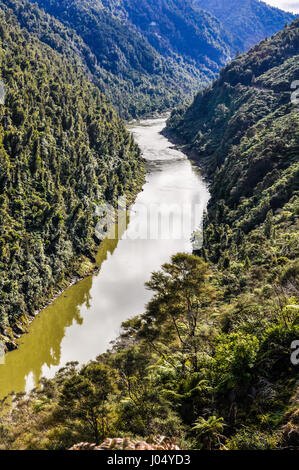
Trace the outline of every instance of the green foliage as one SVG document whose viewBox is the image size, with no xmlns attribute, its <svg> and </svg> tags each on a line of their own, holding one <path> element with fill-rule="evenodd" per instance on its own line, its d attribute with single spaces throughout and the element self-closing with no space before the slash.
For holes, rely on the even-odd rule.
<svg viewBox="0 0 299 470">
<path fill-rule="evenodd" d="M 247 430 L 243 429 L 230 439 L 227 445 L 227 450 L 240 450 L 253 451 L 260 450 L 264 451 L 269 450 L 273 450 L 277 449 L 277 437 L 270 434 L 262 433 L 258 429 L 253 429 Z"/>
<path fill-rule="evenodd" d="M 189 101 L 197 90 L 215 77 L 219 70 L 234 54 L 241 34 L 235 24 L 228 28 L 225 20 L 227 16 L 224 6 L 221 14 L 217 11 L 214 16 L 206 11 L 206 5 L 200 10 L 189 0 L 158 0 L 154 2 L 147 0 L 71 0 L 1 0 L 0 4 L 3 9 L 12 9 L 22 27 L 48 45 L 76 62 L 85 69 L 91 79 L 109 98 L 119 113 L 126 119 L 137 118 L 167 111 L 178 105 Z M 249 22 L 250 46 L 271 32 L 275 32 L 293 18 L 291 14 L 283 14 L 277 10 L 269 7 L 265 13 L 265 8 L 253 8 Z M 239 49 L 247 50 L 249 43 L 245 39 Z M 239 24 L 244 25 L 244 16 Z M 246 30 L 242 27 L 242 35 Z M 235 11 L 240 12 L 239 6 Z"/>
<path fill-rule="evenodd" d="M 215 359 L 218 365 L 219 363 L 218 371 L 220 379 L 219 382 L 219 389 L 230 390 L 239 387 L 248 387 L 252 380 L 252 371 L 256 361 L 258 350 L 259 352 L 259 343 L 257 338 L 251 335 L 240 332 L 235 332 L 228 335 L 222 334 L 217 339 L 217 345 L 215 351 Z"/>
<path fill-rule="evenodd" d="M 194 0 L 195 5 L 208 11 L 221 21 L 226 29 L 235 51 L 239 51 L 244 52 L 266 37 L 270 37 L 279 30 L 283 29 L 286 23 L 290 23 L 294 18 L 293 14 L 274 8 L 266 3 L 258 0 L 242 0 L 242 3 L 238 0 L 208 0 Z"/>
<path fill-rule="evenodd" d="M 258 184 L 254 179 L 258 170 L 261 172 L 261 180 L 269 170 L 269 157 L 271 148 L 283 143 L 280 136 L 274 137 L 274 141 L 268 130 L 268 126 L 271 122 L 273 126 L 272 134 L 284 124 L 289 127 L 296 145 L 296 138 L 291 129 L 296 123 L 296 110 L 290 102 L 291 84 L 297 78 L 298 60 L 298 20 L 295 20 L 291 25 L 276 35 L 270 41 L 263 41 L 254 47 L 246 54 L 241 55 L 220 71 L 220 78 L 214 82 L 212 86 L 200 92 L 196 97 L 192 105 L 186 109 L 174 110 L 168 124 L 169 130 L 173 132 L 195 150 L 202 163 L 206 163 L 207 169 L 210 175 L 214 175 L 215 170 L 226 160 L 227 165 L 233 164 L 235 169 L 234 177 L 240 177 L 241 164 L 235 161 L 242 151 L 246 156 L 251 144 L 255 151 L 256 158 L 259 149 L 264 150 L 265 163 L 261 158 L 253 166 L 244 165 L 242 183 L 250 168 L 249 178 L 254 178 L 246 181 L 248 191 Z M 231 184 L 221 184 L 218 191 L 230 190 Z M 295 162 L 294 154 L 290 148 L 289 156 Z M 218 179 L 223 175 L 217 173 Z"/>
<path fill-rule="evenodd" d="M 172 263 L 163 265 L 161 272 L 154 273 L 151 280 L 146 286 L 156 293 L 152 301 L 148 304 L 147 311 L 142 318 L 144 321 L 141 330 L 141 335 L 153 344 L 156 349 L 165 358 L 169 351 L 169 339 L 172 338 L 178 345 L 175 362 L 180 362 L 183 373 L 187 367 L 195 372 L 198 372 L 198 348 L 199 338 L 204 337 L 209 329 L 206 323 L 207 316 L 211 303 L 216 296 L 215 291 L 208 281 L 210 273 L 207 264 L 197 257 L 184 254 L 178 254 L 172 257 Z M 165 328 L 168 332 L 168 337 L 165 337 Z"/>
<path fill-rule="evenodd" d="M 211 450 L 216 445 L 221 446 L 221 442 L 220 439 L 223 438 L 222 434 L 225 426 L 223 422 L 223 418 L 218 418 L 214 416 L 210 416 L 207 420 L 202 417 L 198 418 L 198 419 L 192 429 L 194 432 L 195 430 L 197 440 L 201 449 L 206 450 Z"/>
<path fill-rule="evenodd" d="M 216 19 L 204 11 L 193 7 L 192 2 L 181 0 L 157 0 L 153 2 L 149 0 L 122 0 L 116 4 L 108 0 L 101 0 L 101 3 L 115 15 L 124 18 L 138 30 L 160 54 L 167 57 L 181 56 L 188 65 L 195 63 L 202 70 L 208 72 L 217 70 L 219 65 L 225 63 L 229 55 L 229 49 L 227 45 L 227 34 Z"/>
<path fill-rule="evenodd" d="M 51 17 L 45 17 L 36 6 L 32 6 L 23 0 L 23 9 L 18 8 L 18 14 L 26 28 L 52 47 L 61 49 L 61 41 L 65 42 L 65 51 L 70 49 L 66 36 L 76 43 L 76 48 L 84 65 L 92 76 L 93 80 L 110 99 L 122 116 L 126 119 L 137 118 L 170 109 L 179 104 L 184 96 L 186 101 L 190 100 L 200 84 L 206 84 L 225 62 L 228 57 L 228 49 L 220 34 L 218 23 L 206 13 L 200 13 L 194 10 L 191 5 L 179 0 L 172 2 L 161 0 L 153 5 L 150 1 L 113 2 L 84 0 L 77 1 L 37 0 L 38 6 L 46 11 Z M 154 25 L 157 21 L 161 28 L 158 35 Z M 15 9 L 16 0 L 9 0 L 10 6 Z M 32 22 L 32 13 L 37 21 Z"/>
<path fill-rule="evenodd" d="M 74 432 L 74 423 L 79 420 L 86 426 L 87 434 L 90 434 L 92 441 L 98 444 L 111 432 L 112 426 L 109 406 L 106 401 L 109 395 L 116 391 L 116 374 L 107 367 L 100 364 L 90 364 L 81 370 L 79 374 L 74 374 L 64 382 L 59 398 L 56 412 L 63 421 L 64 429 L 67 425 Z"/>
<path fill-rule="evenodd" d="M 226 296 L 238 295 L 246 285 L 252 289 L 263 280 L 275 290 L 274 284 L 282 282 L 281 289 L 295 292 L 296 274 L 287 279 L 285 272 L 291 273 L 298 251 L 298 150 L 299 116 L 297 108 L 290 102 L 291 82 L 296 79 L 298 68 L 298 54 L 299 23 L 296 19 L 292 24 L 269 40 L 263 42 L 239 57 L 221 71 L 219 79 L 209 88 L 200 93 L 188 109 L 174 112 L 168 124 L 168 131 L 187 142 L 194 155 L 206 169 L 211 179 L 211 198 L 205 223 L 203 256 L 225 271 L 223 281 L 226 287 Z"/>
<path fill-rule="evenodd" d="M 72 363 L 57 373 L 53 380 L 42 380 L 42 387 L 25 396 L 15 397 L 14 406 L 1 420 L 0 445 L 2 449 L 65 449 L 78 442 L 125 435 L 146 438 L 159 434 L 175 437 L 183 447 L 209 449 L 292 449 L 298 447 L 298 367 L 291 363 L 291 343 L 299 338 L 298 293 L 298 111 L 290 104 L 286 86 L 298 69 L 298 20 L 282 32 L 239 57 L 222 71 L 219 80 L 198 95 L 191 107 L 174 112 L 168 126 L 196 152 L 211 178 L 211 200 L 205 222 L 203 257 L 179 253 L 154 274 L 147 286 L 154 294 L 143 314 L 124 323 L 122 332 L 112 349 L 81 369 Z M 0 219 L 5 228 L 1 243 L 2 258 L 13 274 L 2 286 L 1 318 L 5 326 L 13 313 L 34 304 L 35 294 L 43 291 L 45 275 L 52 283 L 53 273 L 60 274 L 73 254 L 92 253 L 90 226 L 86 221 L 90 201 L 114 200 L 121 185 L 130 195 L 137 187 L 140 176 L 139 153 L 123 126 L 97 90 L 86 82 L 76 69 L 34 39 L 21 50 L 22 34 L 7 24 L 2 30 L 7 45 L 3 48 L 1 72 L 10 87 L 1 121 L 3 142 L 0 153 L 2 195 Z M 21 82 L 23 94 L 17 94 Z"/>
<path fill-rule="evenodd" d="M 1 448 L 32 449 L 65 449 L 80 441 L 98 442 L 106 437 L 121 436 L 134 436 L 138 438 L 150 438 L 156 435 L 167 435 L 177 439 L 184 447 L 202 449 L 260 449 L 279 448 L 286 439 L 285 434 L 281 435 L 281 426 L 287 404 L 295 388 L 298 370 L 290 364 L 290 345 L 298 336 L 298 311 L 293 304 L 278 311 L 274 319 L 266 311 L 262 313 L 266 328 L 249 333 L 251 320 L 236 301 L 229 305 L 236 318 L 235 332 L 223 326 L 222 317 L 228 307 L 227 301 L 214 295 L 215 285 L 220 286 L 221 272 L 213 279 L 206 263 L 200 258 L 193 255 L 178 254 L 158 272 L 154 274 L 148 286 L 155 294 L 143 315 L 128 321 L 123 326 L 123 332 L 111 350 L 79 370 L 74 363 L 59 371 L 53 380 L 42 380 L 42 388 L 31 391 L 29 398 L 17 397 L 12 413 L 3 419 L 0 441 Z M 287 314 L 290 323 L 287 327 L 283 320 L 291 307 L 292 314 Z M 243 323 L 237 323 L 239 309 L 243 313 Z"/>
<path fill-rule="evenodd" d="M 69 278 L 80 271 L 80 263 L 89 259 L 92 266 L 97 243 L 93 233 L 96 224 L 95 207 L 105 201 L 115 205 L 118 195 L 126 194 L 130 200 L 139 190 L 143 182 L 143 170 L 139 150 L 122 122 L 108 104 L 106 99 L 96 87 L 87 82 L 81 69 L 38 40 L 21 31 L 14 15 L 0 11 L 1 17 L 0 52 L 1 56 L 0 77 L 4 82 L 7 90 L 5 104 L 0 110 L 0 271 L 0 334 L 11 335 L 10 325 L 14 328 L 15 321 L 25 314 L 33 314 L 53 293 L 53 289 L 59 285 L 65 285 L 65 276 Z"/>
<path fill-rule="evenodd" d="M 205 222 L 203 255 L 205 260 L 217 266 L 216 277 L 223 291 L 223 300 L 217 308 L 220 332 L 212 346 L 212 360 L 199 361 L 199 379 L 208 379 L 213 388 L 201 392 L 201 400 L 188 399 L 190 407 L 204 416 L 223 416 L 230 428 L 226 447 L 234 449 L 266 449 L 294 445 L 285 437 L 291 429 L 296 443 L 297 435 L 296 419 L 282 426 L 282 419 L 298 380 L 298 370 L 290 362 L 290 346 L 298 337 L 298 155 L 299 111 L 290 101 L 290 87 L 298 72 L 298 53 L 299 23 L 296 19 L 291 25 L 269 40 L 263 42 L 238 58 L 221 71 L 219 79 L 209 88 L 200 93 L 189 108 L 174 111 L 168 123 L 168 133 L 182 140 L 205 168 L 211 180 L 211 197 Z M 185 407 L 185 396 L 180 398 Z"/>
</svg>

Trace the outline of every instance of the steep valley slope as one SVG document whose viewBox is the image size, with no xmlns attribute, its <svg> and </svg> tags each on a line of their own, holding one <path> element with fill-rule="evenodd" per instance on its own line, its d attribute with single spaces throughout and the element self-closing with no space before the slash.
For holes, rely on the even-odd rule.
<svg viewBox="0 0 299 470">
<path fill-rule="evenodd" d="M 83 65 L 89 73 L 91 78 L 109 98 L 122 117 L 129 119 L 147 116 L 169 110 L 185 101 L 189 102 L 197 91 L 216 77 L 221 67 L 235 55 L 237 49 L 243 52 L 266 35 L 277 31 L 294 18 L 291 14 L 269 7 L 259 19 L 260 9 L 254 9 L 250 17 L 251 22 L 260 26 L 250 32 L 250 40 L 242 39 L 242 44 L 235 44 L 242 35 L 235 25 L 225 24 L 226 9 L 219 18 L 211 12 L 197 6 L 190 0 L 110 0 L 37 0 L 8 0 L 4 3 L 15 11 L 23 27 L 38 35 L 39 39 L 46 42 L 55 48 L 56 40 L 60 49 L 63 40 L 65 50 L 79 51 Z M 246 12 L 243 8 L 239 22 L 243 25 L 246 18 Z"/>
<path fill-rule="evenodd" d="M 80 67 L 25 31 L 21 31 L 17 18 L 10 12 L 4 12 L 0 9 L 1 24 L 0 29 L 0 78 L 6 86 L 5 105 L 0 107 L 0 268 L 0 337 L 9 350 L 15 347 L 14 336 L 22 332 L 30 314 L 42 306 L 58 287 L 63 287 L 73 275 L 82 276 L 92 270 L 97 242 L 93 232 L 96 224 L 95 207 L 105 201 L 115 204 L 119 195 L 126 194 L 131 200 L 143 184 L 143 165 L 139 150 L 125 126 L 97 87 L 89 83 Z"/>
<path fill-rule="evenodd" d="M 204 169 L 211 182 L 211 199 L 205 219 L 203 248 L 195 255 L 180 253 L 153 275 L 147 287 L 154 293 L 143 314 L 124 322 L 120 336 L 110 350 L 82 368 L 71 362 L 51 380 L 43 380 L 43 387 L 32 391 L 28 397 L 18 397 L 13 412 L 4 417 L 0 431 L 0 449 L 67 449 L 80 442 L 77 448 L 94 448 L 104 440 L 104 448 L 147 447 L 163 440 L 166 446 L 178 446 L 183 449 L 220 450 L 293 450 L 299 448 L 299 395 L 298 342 L 299 336 L 298 273 L 298 227 L 299 119 L 298 102 L 291 94 L 293 81 L 298 81 L 299 19 L 271 38 L 263 41 L 225 67 L 216 81 L 197 95 L 192 105 L 175 110 L 168 122 L 167 133 L 182 144 Z"/>
</svg>

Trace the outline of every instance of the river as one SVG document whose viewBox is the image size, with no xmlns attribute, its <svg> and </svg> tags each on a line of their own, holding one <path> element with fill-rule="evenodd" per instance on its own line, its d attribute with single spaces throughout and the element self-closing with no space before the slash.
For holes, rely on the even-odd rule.
<svg viewBox="0 0 299 470">
<path fill-rule="evenodd" d="M 209 198 L 208 189 L 198 170 L 186 157 L 183 153 L 173 148 L 170 142 L 160 134 L 165 125 L 165 119 L 143 121 L 130 129 L 141 149 L 146 162 L 147 175 L 144 187 L 130 213 L 128 224 L 119 240 L 105 240 L 100 246 L 97 258 L 99 272 L 70 287 L 48 307 L 39 314 L 29 327 L 29 333 L 19 340 L 19 349 L 5 355 L 5 365 L 0 365 L 0 398 L 12 392 L 28 391 L 34 387 L 42 376 L 49 378 L 68 362 L 77 361 L 82 365 L 108 349 L 111 341 L 119 335 L 122 322 L 133 316 L 143 313 L 145 305 L 152 295 L 143 284 L 149 280 L 153 271 L 157 270 L 177 252 L 192 252 L 191 234 L 198 227 Z"/>
</svg>

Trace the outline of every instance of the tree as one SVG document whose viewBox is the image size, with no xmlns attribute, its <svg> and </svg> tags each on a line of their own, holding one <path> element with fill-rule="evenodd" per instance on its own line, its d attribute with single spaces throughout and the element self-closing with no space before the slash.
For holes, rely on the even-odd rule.
<svg viewBox="0 0 299 470">
<path fill-rule="evenodd" d="M 69 425 L 74 427 L 74 419 L 78 419 L 84 423 L 90 431 L 92 437 L 95 443 L 99 444 L 101 440 L 105 438 L 111 427 L 109 420 L 109 410 L 108 395 L 116 391 L 116 382 L 117 378 L 115 372 L 107 366 L 96 363 L 92 363 L 81 370 L 80 374 L 75 374 L 65 382 L 60 395 L 59 404 L 62 414 L 70 420 Z"/>
<path fill-rule="evenodd" d="M 146 320 L 144 334 L 155 348 L 155 339 L 163 342 L 163 335 L 165 339 L 164 343 L 169 344 L 170 337 L 183 355 L 181 359 L 182 367 L 184 371 L 186 361 L 190 360 L 195 372 L 198 368 L 198 357 L 200 338 L 201 334 L 200 329 L 201 323 L 207 320 L 206 311 L 215 298 L 215 290 L 209 281 L 210 272 L 208 264 L 197 256 L 181 253 L 172 257 L 171 263 L 163 266 L 161 271 L 153 273 L 151 281 L 147 283 L 147 288 L 155 292 L 154 298 L 148 305 L 144 318 Z"/>
</svg>

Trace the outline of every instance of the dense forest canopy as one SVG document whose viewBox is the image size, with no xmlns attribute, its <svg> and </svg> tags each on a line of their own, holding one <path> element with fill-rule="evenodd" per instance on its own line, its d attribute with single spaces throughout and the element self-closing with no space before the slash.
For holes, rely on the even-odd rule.
<svg viewBox="0 0 299 470">
<path fill-rule="evenodd" d="M 1 8 L 5 11 L 11 10 L 17 18 L 21 27 L 58 52 L 75 61 L 84 69 L 89 79 L 100 88 L 110 100 L 116 109 L 124 118 L 129 119 L 167 110 L 179 102 L 180 97 L 185 94 L 187 100 L 198 88 L 198 83 L 207 82 L 207 77 L 196 69 L 192 68 L 192 74 L 179 67 L 174 59 L 167 61 L 143 38 L 123 25 L 109 14 L 97 16 L 88 13 L 86 17 L 88 22 L 92 22 L 93 31 L 89 24 L 89 30 L 94 32 L 87 37 L 87 44 L 75 30 L 40 9 L 36 3 L 31 4 L 29 0 L 6 0 L 1 2 Z M 77 19 L 84 25 L 84 15 L 78 10 Z M 95 49 L 94 37 L 97 37 Z"/>
<path fill-rule="evenodd" d="M 94 230 L 96 224 L 95 207 L 105 201 L 115 205 L 118 196 L 126 194 L 131 198 L 139 191 L 143 181 L 143 172 L 140 152 L 124 124 L 116 114 L 98 88 L 88 82 L 81 68 L 20 28 L 17 18 L 10 12 L 0 11 L 0 78 L 6 86 L 5 105 L 0 107 L 0 287 L 0 336 L 9 349 L 14 347 L 13 334 L 20 332 L 20 321 L 26 324 L 26 316 L 34 313 L 59 285 L 65 285 L 65 280 L 75 274 L 79 276 L 91 270 L 96 246 Z"/>
<path fill-rule="evenodd" d="M 0 446 L 4 449 L 65 449 L 84 440 L 98 444 L 107 437 L 126 436 L 150 441 L 155 436 L 169 436 L 185 449 L 259 450 L 278 449 L 299 449 L 298 394 L 299 367 L 291 360 L 291 345 L 299 336 L 298 297 L 298 194 L 299 109 L 290 99 L 290 85 L 298 77 L 299 19 L 282 31 L 239 57 L 221 71 L 219 79 L 197 96 L 191 106 L 174 111 L 168 123 L 167 133 L 181 141 L 205 169 L 211 181 L 211 199 L 205 221 L 203 250 L 193 255 L 179 253 L 154 274 L 147 286 L 153 295 L 143 314 L 124 323 L 122 332 L 112 349 L 80 369 L 75 363 L 68 364 L 51 380 L 43 380 L 41 389 L 32 390 L 30 396 L 17 396 L 12 413 L 3 419 L 0 429 Z"/>
<path fill-rule="evenodd" d="M 275 33 L 282 29 L 285 23 L 289 23 L 294 19 L 294 15 L 285 11 L 275 8 L 264 2 L 259 0 L 193 0 L 193 5 L 208 11 L 218 19 L 223 25 L 230 39 L 231 44 L 236 51 L 243 52 L 247 50 L 266 37 L 270 37 Z"/>
<path fill-rule="evenodd" d="M 297 369 L 288 367 L 287 358 L 284 367 L 283 350 L 289 354 L 291 342 L 298 338 L 298 248 L 299 116 L 298 105 L 291 100 L 292 84 L 298 78 L 299 50 L 299 20 L 295 20 L 291 25 L 273 37 L 252 48 L 248 53 L 240 56 L 221 71 L 219 79 L 210 87 L 198 94 L 191 106 L 174 112 L 168 123 L 168 132 L 186 145 L 186 149 L 204 166 L 211 180 L 211 196 L 204 228 L 204 246 L 200 254 L 220 271 L 227 305 L 222 328 L 225 333 L 248 334 L 247 342 L 268 338 L 261 350 L 271 363 L 271 355 L 277 356 L 271 367 L 266 366 L 265 374 L 261 374 L 258 380 L 266 380 L 273 393 L 279 395 L 280 379 L 292 387 L 298 375 Z M 293 436 L 288 445 L 298 445 L 298 424 L 295 415 L 290 414 L 276 423 L 282 425 L 279 436 L 284 436 L 284 430 L 288 430 Z M 244 431 L 233 444 L 238 448 L 242 437 L 244 447 L 250 445 L 250 435 Z M 289 408 L 287 395 L 280 398 L 281 413 Z M 298 406 L 298 395 L 291 402 L 294 410 Z M 273 431 L 275 425 L 273 421 L 268 427 Z M 292 415 L 293 422 L 286 423 Z M 271 408 L 275 400 L 269 402 Z"/>
<path fill-rule="evenodd" d="M 133 26 L 164 56 L 168 57 L 180 55 L 188 62 L 195 62 L 200 69 L 205 65 L 207 69 L 218 70 L 219 66 L 225 62 L 229 56 L 229 50 L 227 33 L 217 19 L 205 11 L 193 8 L 191 2 L 187 0 L 158 0 L 154 2 L 150 0 L 122 0 L 116 5 L 107 0 L 102 0 L 103 5 L 116 15 L 122 17 Z"/>
<path fill-rule="evenodd" d="M 205 167 L 212 181 L 209 213 L 206 222 L 205 255 L 212 261 L 226 264 L 236 257 L 252 254 L 258 261 L 259 269 L 269 269 L 269 252 L 275 251 L 274 263 L 279 258 L 286 272 L 296 263 L 296 236 L 298 184 L 298 107 L 291 102 L 292 85 L 298 76 L 299 50 L 299 20 L 295 20 L 292 24 L 269 40 L 264 41 L 236 59 L 221 71 L 219 78 L 213 85 L 197 95 L 192 105 L 186 109 L 174 111 L 168 123 L 168 131 L 187 144 L 189 150 L 195 152 L 196 157 Z M 261 231 L 263 223 L 269 239 L 269 251 L 264 249 L 266 241 L 257 238 L 257 247 L 253 250 L 250 246 Z M 240 249 L 241 239 L 245 246 L 249 242 L 248 248 Z M 271 222 L 271 235 L 265 228 Z M 226 244 L 222 245 L 222 237 L 226 238 Z M 289 238 L 289 242 L 286 247 L 284 241 Z"/>
<path fill-rule="evenodd" d="M 237 49 L 243 52 L 266 35 L 276 32 L 293 19 L 293 15 L 271 8 L 262 8 L 262 19 L 258 18 L 261 10 L 253 7 L 249 22 L 257 25 L 254 30 L 250 30 L 250 40 L 234 25 L 226 25 L 223 19 L 227 16 L 225 8 L 222 15 L 215 15 L 196 6 L 192 0 L 92 0 L 36 0 L 7 0 L 7 4 L 22 16 L 22 25 L 37 34 L 40 39 L 55 48 L 55 41 L 59 43 L 68 36 L 71 40 L 67 47 L 73 46 L 79 53 L 93 80 L 110 99 L 122 116 L 127 119 L 149 115 L 154 112 L 169 110 L 175 106 L 189 101 L 200 88 L 216 77 L 221 67 L 235 54 Z M 242 9 L 240 23 L 244 25 L 247 12 Z M 37 5 L 52 17 L 47 16 L 35 6 L 30 6 L 30 1 Z M 54 27 L 55 35 L 49 31 Z"/>
<path fill-rule="evenodd" d="M 223 41 L 216 32 L 213 22 L 217 24 L 217 20 L 209 20 L 210 16 L 206 12 L 207 22 L 204 29 L 210 29 L 216 37 L 211 44 L 211 35 L 207 38 L 196 25 L 194 18 L 192 24 L 192 41 L 199 42 L 202 53 L 201 60 L 195 61 L 194 56 L 188 61 L 185 56 L 170 48 L 167 53 L 162 48 L 156 47 L 143 32 L 142 28 L 136 29 L 132 23 L 128 24 L 118 15 L 113 3 L 103 4 L 99 1 L 93 2 L 89 0 L 75 1 L 38 0 L 38 5 L 67 28 L 75 32 L 83 41 L 93 58 L 96 69 L 92 70 L 93 78 L 96 82 L 101 81 L 102 88 L 125 118 L 134 118 L 156 111 L 168 110 L 179 103 L 182 96 L 189 98 L 203 84 L 215 76 L 215 72 L 219 70 L 219 64 L 225 62 L 228 57 L 228 49 Z M 180 42 L 185 38 L 185 23 L 179 24 L 183 17 L 182 12 L 175 24 L 170 23 L 170 13 L 167 9 L 165 16 L 165 23 L 170 24 L 174 35 L 178 34 L 178 28 L 182 28 Z M 139 12 L 140 2 L 134 2 L 134 6 Z"/>
</svg>

